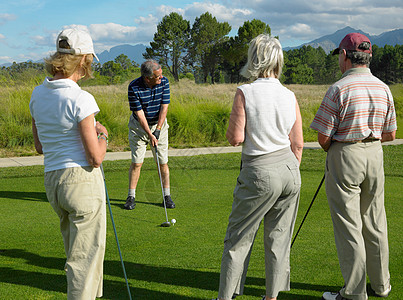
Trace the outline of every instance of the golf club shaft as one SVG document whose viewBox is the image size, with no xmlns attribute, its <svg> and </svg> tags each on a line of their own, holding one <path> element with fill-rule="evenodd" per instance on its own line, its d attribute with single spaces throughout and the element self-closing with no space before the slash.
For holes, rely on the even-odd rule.
<svg viewBox="0 0 403 300">
<path fill-rule="evenodd" d="M 164 194 L 163 185 L 161 173 L 159 159 L 158 155 L 157 146 L 155 146 L 155 151 L 157 163 L 158 172 L 161 186 L 163 201 L 165 212 L 166 217 L 166 221 L 168 224 L 168 219 L 166 205 L 164 197 Z"/>
<path fill-rule="evenodd" d="M 311 202 L 305 215 L 297 231 L 297 232 L 294 237 L 290 247 L 291 249 L 293 245 L 306 218 L 313 204 L 314 200 L 315 200 L 320 189 L 323 183 L 325 178 L 325 174 L 324 174 L 318 187 Z"/>
<path fill-rule="evenodd" d="M 128 282 L 128 281 L 124 264 L 122 255 L 118 238 L 113 216 L 111 206 L 107 189 L 106 184 L 105 177 L 102 165 L 100 166 L 101 170 L 104 181 L 105 191 L 107 202 L 109 210 L 113 228 L 117 245 L 119 253 L 121 263 L 125 279 L 127 289 L 129 297 L 130 300 L 132 300 L 130 289 Z"/>
</svg>

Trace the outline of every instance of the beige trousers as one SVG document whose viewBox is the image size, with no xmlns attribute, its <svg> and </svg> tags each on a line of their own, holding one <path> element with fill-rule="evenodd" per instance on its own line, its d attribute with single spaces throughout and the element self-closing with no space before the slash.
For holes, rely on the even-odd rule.
<svg viewBox="0 0 403 300">
<path fill-rule="evenodd" d="M 380 140 L 360 143 L 342 143 L 336 142 L 332 144 L 328 152 L 326 162 L 326 192 L 330 209 L 334 230 L 335 241 L 342 275 L 346 285 L 339 291 L 344 298 L 356 300 L 367 300 L 366 285 L 366 275 L 368 274 L 373 290 L 379 294 L 388 288 L 390 279 L 389 270 L 389 258 L 386 215 L 384 205 L 384 185 L 383 152 Z"/>
<path fill-rule="evenodd" d="M 45 172 L 45 187 L 48 200 L 60 219 L 60 226 L 67 258 L 65 266 L 68 287 L 67 298 L 73 300 L 87 300 L 102 296 L 103 274 L 103 266 L 106 238 L 106 198 L 103 177 L 99 168 L 85 167 L 75 167 Z"/>
<path fill-rule="evenodd" d="M 224 299 L 231 299 L 233 294 L 242 295 L 252 246 L 260 223 L 264 218 L 264 237 L 266 284 L 266 295 L 276 297 L 280 291 L 286 291 L 290 289 L 290 244 L 298 206 L 301 183 L 298 161 L 289 149 L 285 149 L 261 159 L 247 162 L 243 161 L 243 165 L 233 195 L 233 203 L 226 234 L 224 241 L 224 249 L 221 263 L 220 284 L 218 297 Z"/>
</svg>

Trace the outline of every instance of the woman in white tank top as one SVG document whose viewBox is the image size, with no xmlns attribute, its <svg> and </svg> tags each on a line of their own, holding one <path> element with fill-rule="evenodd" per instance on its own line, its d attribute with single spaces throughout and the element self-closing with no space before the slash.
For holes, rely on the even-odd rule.
<svg viewBox="0 0 403 300">
<path fill-rule="evenodd" d="M 292 233 L 297 213 L 301 182 L 299 170 L 302 154 L 303 144 L 302 123 L 299 107 L 294 94 L 280 83 L 279 78 L 283 64 L 283 55 L 281 46 L 278 40 L 267 35 L 262 34 L 251 41 L 248 53 L 248 61 L 241 73 L 244 77 L 256 79 L 251 83 L 240 86 L 236 92 L 226 136 L 232 146 L 242 145 L 242 166 L 234 192 L 233 204 L 224 241 L 224 248 L 221 265 L 220 283 L 218 299 L 230 299 L 234 296 L 243 294 L 243 288 L 246 278 L 247 267 L 253 243 L 260 223 L 264 218 L 264 234 L 266 277 L 266 294 L 262 299 L 275 300 L 280 291 L 290 290 L 290 270 L 289 255 Z"/>
</svg>

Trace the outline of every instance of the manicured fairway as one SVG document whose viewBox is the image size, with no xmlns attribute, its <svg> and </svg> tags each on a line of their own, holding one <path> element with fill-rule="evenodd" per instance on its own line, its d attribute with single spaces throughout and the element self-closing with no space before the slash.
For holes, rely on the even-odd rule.
<svg viewBox="0 0 403 300">
<path fill-rule="evenodd" d="M 217 296 L 221 257 L 226 226 L 232 203 L 232 193 L 239 170 L 240 154 L 220 154 L 191 157 L 170 157 L 171 181 L 171 194 L 178 208 L 168 211 L 169 219 L 176 218 L 177 224 L 166 229 L 159 226 L 165 219 L 160 184 L 154 162 L 150 158 L 145 161 L 137 191 L 137 207 L 132 211 L 123 210 L 123 206 L 127 191 L 129 161 L 104 162 L 105 175 L 120 244 L 132 293 L 134 299 L 211 299 Z M 0 169 L 0 299 L 66 299 L 66 281 L 63 269 L 65 256 L 57 217 L 47 201 L 43 184 L 43 166 Z M 333 231 L 323 186 L 291 251 L 291 291 L 280 294 L 279 299 L 319 299 L 324 291 L 337 291 L 343 284 L 338 264 L 333 235 Z M 386 205 L 389 229 L 392 293 L 388 299 L 403 299 L 403 251 L 401 239 L 402 220 L 403 176 L 402 162 L 403 146 L 386 146 L 385 150 L 386 190 Z M 107 246 L 104 269 L 104 299 L 127 299 L 127 292 L 111 222 L 108 214 Z M 302 167 L 302 187 L 297 229 L 323 175 L 325 155 L 321 150 L 305 150 Z M 264 270 L 263 231 L 259 230 L 251 258 L 244 296 L 236 299 L 260 299 L 264 292 Z M 377 299 L 369 292 L 370 299 Z"/>
</svg>

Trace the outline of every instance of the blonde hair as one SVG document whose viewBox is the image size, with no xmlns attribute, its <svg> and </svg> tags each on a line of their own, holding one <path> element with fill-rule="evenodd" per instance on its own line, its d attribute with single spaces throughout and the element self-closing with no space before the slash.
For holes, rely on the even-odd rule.
<svg viewBox="0 0 403 300">
<path fill-rule="evenodd" d="M 92 68 L 93 56 L 92 54 L 80 55 L 76 55 L 64 53 L 57 52 L 45 60 L 46 69 L 53 77 L 57 73 L 61 72 L 65 77 L 70 77 L 80 66 L 81 61 L 84 55 L 85 57 L 84 61 L 81 66 L 84 71 L 83 79 L 93 78 L 92 73 Z M 61 43 L 66 42 L 66 46 L 60 48 L 70 48 L 65 40 L 59 42 Z"/>
<path fill-rule="evenodd" d="M 241 71 L 241 75 L 248 79 L 252 78 L 252 79 L 269 77 L 273 73 L 276 78 L 279 78 L 281 74 L 284 62 L 284 58 L 282 48 L 279 40 L 266 34 L 262 34 L 251 40 L 248 51 L 248 59 L 246 64 Z"/>
</svg>

